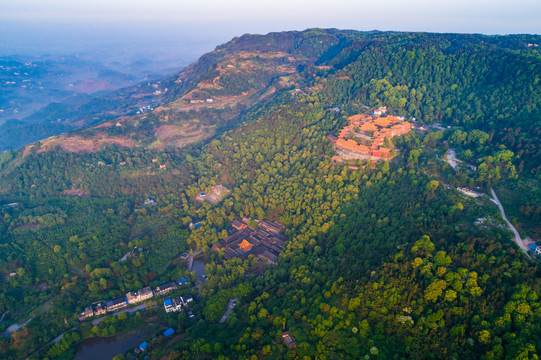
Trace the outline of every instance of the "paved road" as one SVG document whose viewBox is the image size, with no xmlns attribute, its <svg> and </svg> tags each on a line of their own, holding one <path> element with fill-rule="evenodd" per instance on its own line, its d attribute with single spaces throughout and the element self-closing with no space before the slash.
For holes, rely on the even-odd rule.
<svg viewBox="0 0 541 360">
<path fill-rule="evenodd" d="M 112 314 L 112 316 L 116 316 L 121 313 L 124 312 L 130 312 L 140 310 L 143 308 L 147 308 L 145 304 L 141 304 L 134 307 L 128 308 L 127 308 L 120 310 Z M 92 325 L 96 325 L 103 321 L 105 317 L 104 315 L 103 317 L 92 320 Z"/>
<path fill-rule="evenodd" d="M 28 319 L 28 320 L 21 324 L 16 324 L 18 323 L 13 324 L 7 328 L 6 333 L 12 334 L 10 333 L 17 331 L 28 324 L 32 319 L 33 318 Z"/>
<path fill-rule="evenodd" d="M 507 218 L 505 214 L 504 209 L 495 192 L 493 188 L 490 189 L 492 196 L 491 201 L 492 201 L 497 204 L 501 213 L 502 217 L 506 222 L 514 234 L 515 236 L 515 242 L 524 252 L 529 259 L 531 259 L 531 258 L 528 252 L 529 248 L 525 245 L 524 244 L 520 236 L 520 235 L 516 229 Z"/>
<path fill-rule="evenodd" d="M 58 336 L 50 342 L 48 344 L 59 342 L 63 337 L 66 332 L 71 331 L 77 329 L 74 327 L 64 332 Z"/>
<path fill-rule="evenodd" d="M 228 304 L 228 308 L 224 314 L 219 322 L 220 323 L 224 323 L 226 320 L 231 311 L 235 308 L 236 304 L 238 301 L 239 300 L 235 298 L 230 300 Z"/>
<path fill-rule="evenodd" d="M 5 316 L 6 315 L 10 312 L 9 311 L 5 311 L 7 312 L 4 312 L 0 319 L 0 322 L 2 322 Z"/>
</svg>

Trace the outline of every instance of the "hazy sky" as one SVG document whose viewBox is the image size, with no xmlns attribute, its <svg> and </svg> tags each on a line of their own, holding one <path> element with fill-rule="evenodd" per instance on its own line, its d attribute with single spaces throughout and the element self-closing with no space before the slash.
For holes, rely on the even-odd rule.
<svg viewBox="0 0 541 360">
<path fill-rule="evenodd" d="M 301 30 L 311 27 L 369 30 L 423 31 L 497 34 L 526 33 L 541 34 L 541 0 L 318 0 L 102 0 L 0 0 L 0 51 L 22 51 L 26 48 L 38 47 L 52 49 L 60 46 L 76 48 L 118 43 L 139 39 L 141 44 L 154 44 L 183 39 L 199 46 L 198 51 L 204 52 L 212 49 L 217 45 L 245 33 L 267 33 L 272 31 Z"/>
<path fill-rule="evenodd" d="M 155 22 L 169 22 L 206 23 L 210 26 L 216 21 L 231 28 L 237 28 L 242 32 L 251 32 L 293 29 L 303 29 L 307 27 L 332 27 L 365 30 L 377 29 L 384 30 L 403 30 L 453 32 L 475 32 L 492 34 L 519 33 L 541 33 L 541 1 L 536 0 L 335 0 L 133 0 L 1 0 L 0 5 L 0 19 L 8 20 L 103 21 L 132 22 L 136 21 Z"/>
</svg>

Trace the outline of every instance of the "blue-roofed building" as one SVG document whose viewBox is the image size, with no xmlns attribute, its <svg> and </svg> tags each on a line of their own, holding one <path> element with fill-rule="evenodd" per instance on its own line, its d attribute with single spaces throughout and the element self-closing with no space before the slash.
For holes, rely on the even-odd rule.
<svg viewBox="0 0 541 360">
<path fill-rule="evenodd" d="M 143 343 L 139 345 L 139 348 L 143 351 L 147 348 L 148 344 L 147 342 L 143 342 Z"/>
<path fill-rule="evenodd" d="M 541 247 L 540 245 L 536 243 L 537 244 L 532 244 L 528 246 L 536 255 L 541 255 Z"/>
<path fill-rule="evenodd" d="M 185 278 L 178 279 L 177 282 L 178 283 L 181 285 L 187 284 L 188 282 L 188 278 L 184 277 Z"/>
<path fill-rule="evenodd" d="M 157 201 L 156 203 L 155 199 L 151 198 L 147 198 L 144 203 L 143 205 L 146 206 L 153 206 L 157 205 Z"/>
<path fill-rule="evenodd" d="M 164 306 L 165 310 L 167 313 L 172 312 L 182 311 L 182 303 L 178 298 L 174 298 L 172 299 L 165 299 L 164 302 Z"/>
<path fill-rule="evenodd" d="M 167 329 L 163 334 L 164 335 L 167 337 L 173 334 L 174 332 L 175 331 L 171 328 Z"/>
</svg>

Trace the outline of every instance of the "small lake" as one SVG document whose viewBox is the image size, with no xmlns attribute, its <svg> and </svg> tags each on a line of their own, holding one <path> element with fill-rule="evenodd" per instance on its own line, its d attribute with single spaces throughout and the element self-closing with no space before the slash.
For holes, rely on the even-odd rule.
<svg viewBox="0 0 541 360">
<path fill-rule="evenodd" d="M 144 337 L 146 333 L 146 329 L 142 329 L 135 334 L 124 336 L 116 336 L 104 338 L 93 338 L 84 340 L 83 342 L 77 345 L 76 354 L 73 360 L 87 360 L 104 359 L 102 360 L 111 359 L 119 354 L 123 354 L 129 349 L 137 346 L 144 341 Z"/>
</svg>

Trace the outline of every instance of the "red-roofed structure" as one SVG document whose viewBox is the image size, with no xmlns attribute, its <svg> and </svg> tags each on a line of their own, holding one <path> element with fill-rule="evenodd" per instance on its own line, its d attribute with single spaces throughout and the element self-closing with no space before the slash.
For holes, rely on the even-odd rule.
<svg viewBox="0 0 541 360">
<path fill-rule="evenodd" d="M 411 124 L 404 121 L 402 117 L 389 116 L 383 117 L 378 117 L 362 114 L 359 114 L 348 117 L 350 123 L 341 130 L 338 138 L 333 137 L 329 138 L 337 150 L 339 159 L 333 156 L 333 162 L 339 162 L 344 159 L 385 160 L 389 160 L 391 149 L 387 147 L 383 147 L 386 139 L 390 140 L 394 137 L 403 135 L 407 133 L 411 130 Z"/>
</svg>

